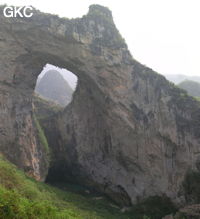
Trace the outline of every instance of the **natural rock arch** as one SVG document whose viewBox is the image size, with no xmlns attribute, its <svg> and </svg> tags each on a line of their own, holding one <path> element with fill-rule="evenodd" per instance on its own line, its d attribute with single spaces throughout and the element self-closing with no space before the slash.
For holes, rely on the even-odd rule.
<svg viewBox="0 0 200 219">
<path fill-rule="evenodd" d="M 184 194 L 178 193 L 186 171 L 191 168 L 196 169 L 195 163 L 199 158 L 200 131 L 199 127 L 200 107 L 199 103 L 168 82 L 161 76 L 132 59 L 126 45 L 117 30 L 113 22 L 111 12 L 106 8 L 96 5 L 90 7 L 89 13 L 82 18 L 69 20 L 52 15 L 41 13 L 35 10 L 33 18 L 25 19 L 20 18 L 14 19 L 4 18 L 1 12 L 0 39 L 0 78 L 1 100 L 0 107 L 1 111 L 0 120 L 0 150 L 13 162 L 38 179 L 44 180 L 48 170 L 45 151 L 37 140 L 37 132 L 33 124 L 32 107 L 32 94 L 38 74 L 41 72 L 43 66 L 48 63 L 67 69 L 77 74 L 79 83 L 72 102 L 64 112 L 46 123 L 46 132 L 54 155 L 50 170 L 49 180 L 59 170 L 64 180 L 71 178 L 87 185 L 94 186 L 120 203 L 128 205 L 149 196 L 165 194 L 175 201 L 180 201 Z"/>
</svg>

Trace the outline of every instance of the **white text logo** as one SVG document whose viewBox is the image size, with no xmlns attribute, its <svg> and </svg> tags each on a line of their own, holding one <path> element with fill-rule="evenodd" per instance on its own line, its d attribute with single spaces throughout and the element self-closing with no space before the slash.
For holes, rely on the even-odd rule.
<svg viewBox="0 0 200 219">
<path fill-rule="evenodd" d="M 5 17 L 25 17 L 27 18 L 32 17 L 33 13 L 31 11 L 34 9 L 30 6 L 27 6 L 23 7 L 25 6 L 20 7 L 12 6 L 8 6 L 4 8 L 3 13 Z"/>
</svg>

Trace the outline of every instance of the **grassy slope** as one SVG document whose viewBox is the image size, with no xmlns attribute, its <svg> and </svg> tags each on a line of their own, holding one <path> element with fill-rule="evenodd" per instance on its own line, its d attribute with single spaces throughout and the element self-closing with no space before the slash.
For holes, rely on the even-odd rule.
<svg viewBox="0 0 200 219">
<path fill-rule="evenodd" d="M 118 207 L 105 198 L 97 199 L 92 196 L 81 195 L 69 187 L 64 191 L 41 182 L 38 182 L 28 177 L 14 165 L 4 159 L 2 155 L 0 155 L 0 219 L 159 219 L 168 214 L 176 210 L 170 201 L 165 197 L 152 197 L 133 207 L 131 211 L 127 213 L 122 213 Z"/>
<path fill-rule="evenodd" d="M 43 183 L 37 182 L 25 176 L 23 172 L 19 170 L 12 164 L 7 161 L 0 155 L 0 219 L 43 219 L 54 219 L 58 218 L 69 219 L 117 219 L 130 218 L 128 215 L 121 213 L 119 209 L 112 207 L 108 201 L 104 199 L 98 200 L 94 200 L 94 198 L 85 197 L 81 195 L 74 192 L 63 191 Z"/>
</svg>

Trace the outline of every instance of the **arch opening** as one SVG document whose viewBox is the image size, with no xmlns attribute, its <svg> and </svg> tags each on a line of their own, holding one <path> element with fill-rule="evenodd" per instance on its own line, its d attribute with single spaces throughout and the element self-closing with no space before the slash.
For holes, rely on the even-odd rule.
<svg viewBox="0 0 200 219">
<path fill-rule="evenodd" d="M 54 63 L 55 65 L 47 63 L 41 68 L 41 64 L 39 62 L 40 68 L 38 68 L 40 73 L 36 72 L 37 76 L 35 79 L 35 87 L 32 87 L 33 91 L 32 100 L 32 108 L 34 123 L 38 124 L 39 128 L 37 127 L 37 133 L 42 132 L 43 140 L 41 138 L 41 134 L 37 135 L 40 142 L 44 145 L 46 141 L 47 154 L 46 156 L 48 160 L 48 172 L 51 167 L 55 165 L 54 162 L 54 156 L 57 152 L 57 147 L 62 147 L 63 143 L 60 135 L 60 131 L 57 125 L 57 121 L 58 117 L 62 115 L 64 111 L 68 109 L 68 107 L 73 100 L 75 92 L 78 90 L 78 78 L 75 74 L 63 67 L 59 67 Z M 46 180 L 48 176 L 48 173 L 45 176 L 44 180 Z M 57 145 L 59 141 L 59 146 Z"/>
<path fill-rule="evenodd" d="M 39 75 L 38 75 L 34 91 L 34 98 L 38 98 L 43 99 L 43 100 L 63 108 L 65 107 L 72 101 L 73 95 L 76 89 L 78 81 L 78 77 L 75 74 L 68 70 L 48 63 L 43 67 L 43 69 Z"/>
</svg>

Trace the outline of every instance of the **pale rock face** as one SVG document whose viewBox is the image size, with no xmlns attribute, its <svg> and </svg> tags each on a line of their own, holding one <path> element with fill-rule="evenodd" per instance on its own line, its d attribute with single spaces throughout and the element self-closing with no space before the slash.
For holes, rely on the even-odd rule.
<svg viewBox="0 0 200 219">
<path fill-rule="evenodd" d="M 200 147 L 200 104 L 169 83 L 163 76 L 157 74 L 152 70 L 133 60 L 124 42 L 113 23 L 111 12 L 105 8 L 97 5 L 91 7 L 89 13 L 81 19 L 67 20 L 35 11 L 34 16 L 30 19 L 7 19 L 0 17 L 0 68 L 1 109 L 0 124 L 3 129 L 0 133 L 0 151 L 21 168 L 28 167 L 33 176 L 43 179 L 46 175 L 47 166 L 41 161 L 46 159 L 40 144 L 36 143 L 37 138 L 32 119 L 32 95 L 37 77 L 46 63 L 50 63 L 59 67 L 66 68 L 78 76 L 79 82 L 72 102 L 64 111 L 55 117 L 43 123 L 53 155 L 47 180 L 51 181 L 56 178 L 60 180 L 70 180 L 94 187 L 108 195 L 122 205 L 128 205 L 141 200 L 149 196 L 166 194 L 176 203 L 184 203 L 184 198 L 181 192 L 181 184 L 188 169 L 197 170 L 196 163 L 199 159 Z"/>
</svg>

